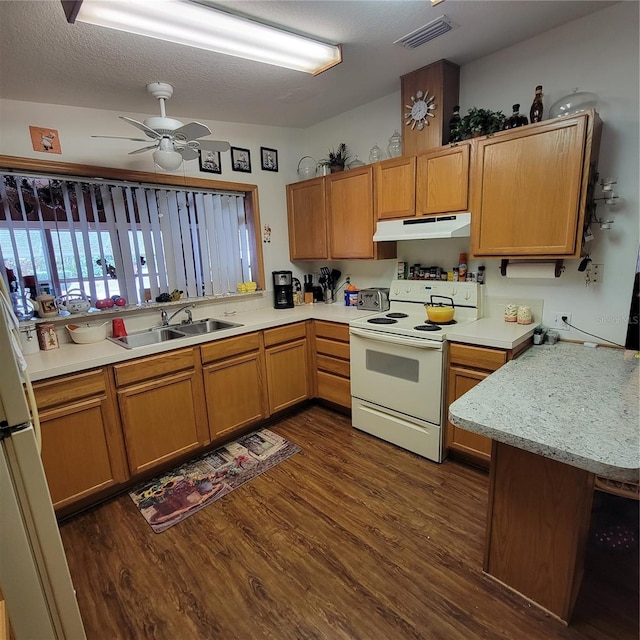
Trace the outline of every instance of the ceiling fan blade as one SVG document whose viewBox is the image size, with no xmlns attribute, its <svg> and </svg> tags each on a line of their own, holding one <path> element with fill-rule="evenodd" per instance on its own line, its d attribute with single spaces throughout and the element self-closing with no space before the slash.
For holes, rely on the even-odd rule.
<svg viewBox="0 0 640 640">
<path fill-rule="evenodd" d="M 148 142 L 148 139 L 136 138 L 132 138 L 120 136 L 115 136 L 97 135 L 93 135 L 90 137 L 95 138 L 100 138 L 117 139 L 121 139 L 139 142 Z"/>
<path fill-rule="evenodd" d="M 191 122 L 173 131 L 172 134 L 176 139 L 185 141 L 192 140 L 210 135 L 211 133 L 210 129 L 206 126 L 197 122 Z"/>
<path fill-rule="evenodd" d="M 225 141 L 215 140 L 199 140 L 199 147 L 204 150 L 211 151 L 224 152 L 229 150 L 230 146 L 229 142 Z"/>
<path fill-rule="evenodd" d="M 153 129 L 149 127 L 143 123 L 135 120 L 131 118 L 124 116 L 118 116 L 122 119 L 128 122 L 134 126 L 138 128 L 147 134 L 150 138 L 158 139 L 162 137 L 162 135 Z"/>
<path fill-rule="evenodd" d="M 146 151 L 155 149 L 159 146 L 157 145 L 152 145 L 144 147 L 143 147 L 128 153 L 128 155 L 133 155 L 145 152 Z"/>
<path fill-rule="evenodd" d="M 190 147 L 185 147 L 181 148 L 175 148 L 182 156 L 184 160 L 192 160 L 198 158 L 199 154 L 197 150 Z"/>
</svg>

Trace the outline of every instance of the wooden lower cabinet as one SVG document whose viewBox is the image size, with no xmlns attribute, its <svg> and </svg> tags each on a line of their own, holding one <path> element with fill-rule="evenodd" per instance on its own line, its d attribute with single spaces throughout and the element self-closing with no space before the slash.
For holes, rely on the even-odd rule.
<svg viewBox="0 0 640 640">
<path fill-rule="evenodd" d="M 78 374 L 60 377 L 34 384 L 34 391 L 42 430 L 42 460 L 54 508 L 59 510 L 126 481 L 129 477 L 121 429 L 105 369 L 99 369 Z"/>
<path fill-rule="evenodd" d="M 351 409 L 350 374 L 349 330 L 348 325 L 322 321 L 314 321 L 316 365 L 316 394 L 318 398 L 348 409 Z"/>
<path fill-rule="evenodd" d="M 516 357 L 530 346 L 530 342 L 526 342 L 511 350 L 483 347 L 453 343 L 449 344 L 449 363 L 447 387 L 447 407 L 508 361 Z M 447 419 L 446 430 L 446 446 L 449 452 L 477 465 L 488 468 L 490 463 L 492 440 L 484 436 L 464 430 L 454 425 Z"/>
<path fill-rule="evenodd" d="M 303 401 L 310 397 L 311 386 L 308 347 L 306 333 L 306 323 L 302 322 L 272 329 L 265 330 L 263 334 L 264 341 L 269 413 L 273 414 Z"/>
<path fill-rule="evenodd" d="M 244 427 L 258 422 L 267 417 L 266 383 L 264 369 L 264 355 L 259 332 L 213 342 L 201 347 L 205 396 L 209 423 L 210 436 L 213 441 Z"/>
<path fill-rule="evenodd" d="M 164 463 L 201 449 L 210 442 L 199 358 L 192 348 L 174 351 L 113 366 L 117 387 L 117 395 L 130 472 L 134 475 L 148 471 Z"/>
</svg>

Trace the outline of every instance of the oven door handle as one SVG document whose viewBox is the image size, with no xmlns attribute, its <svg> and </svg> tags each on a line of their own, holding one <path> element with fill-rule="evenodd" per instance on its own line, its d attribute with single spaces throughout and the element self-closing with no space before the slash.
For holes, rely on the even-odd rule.
<svg viewBox="0 0 640 640">
<path fill-rule="evenodd" d="M 359 329 L 354 327 L 350 327 L 349 334 L 367 339 L 404 346 L 414 347 L 426 349 L 442 350 L 442 343 L 423 339 L 418 339 L 379 332 L 375 332 Z"/>
</svg>

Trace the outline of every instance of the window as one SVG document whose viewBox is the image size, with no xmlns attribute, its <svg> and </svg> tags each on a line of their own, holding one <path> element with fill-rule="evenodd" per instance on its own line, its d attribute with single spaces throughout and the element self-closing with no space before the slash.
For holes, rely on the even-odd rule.
<svg viewBox="0 0 640 640">
<path fill-rule="evenodd" d="M 132 304 L 154 299 L 160 294 L 178 289 L 191 298 L 236 292 L 237 282 L 257 280 L 255 242 L 252 238 L 254 221 L 245 209 L 245 193 L 102 181 L 11 173 L 0 176 L 0 268 L 13 290 L 20 291 L 35 285 L 37 291 L 48 290 L 60 295 L 83 293 L 94 300 L 120 294 Z"/>
</svg>

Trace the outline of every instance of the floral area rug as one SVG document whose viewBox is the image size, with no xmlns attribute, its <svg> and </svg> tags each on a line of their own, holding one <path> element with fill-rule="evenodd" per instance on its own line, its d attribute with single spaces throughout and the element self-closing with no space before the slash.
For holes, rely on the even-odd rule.
<svg viewBox="0 0 640 640">
<path fill-rule="evenodd" d="M 264 428 L 240 438 L 139 486 L 129 493 L 136 506 L 155 532 L 162 532 L 300 451 L 300 447 Z"/>
</svg>

